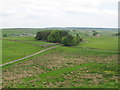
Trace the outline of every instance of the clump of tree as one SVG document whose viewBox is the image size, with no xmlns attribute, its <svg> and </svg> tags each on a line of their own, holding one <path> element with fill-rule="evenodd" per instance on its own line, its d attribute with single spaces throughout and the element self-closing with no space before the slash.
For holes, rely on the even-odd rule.
<svg viewBox="0 0 120 90">
<path fill-rule="evenodd" d="M 55 43 L 61 43 L 65 45 L 66 46 L 72 46 L 76 45 L 82 40 L 78 34 L 75 36 L 71 36 L 73 35 L 69 34 L 69 32 L 65 30 L 45 30 L 47 31 L 43 30 L 45 31 L 41 31 L 37 33 L 35 38 L 38 40 L 41 40 Z"/>
<path fill-rule="evenodd" d="M 93 31 L 93 36 L 97 35 L 95 34 L 99 34 L 99 33 L 93 30 L 92 33 Z"/>
</svg>

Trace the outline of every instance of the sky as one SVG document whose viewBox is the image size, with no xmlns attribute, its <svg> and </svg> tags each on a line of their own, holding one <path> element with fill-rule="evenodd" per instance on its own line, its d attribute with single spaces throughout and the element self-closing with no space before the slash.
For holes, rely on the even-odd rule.
<svg viewBox="0 0 120 90">
<path fill-rule="evenodd" d="M 0 27 L 3 28 L 34 28 L 53 27 L 108 27 L 106 28 L 114 27 L 118 27 L 118 0 L 0 0 L 1 7 L 0 10 Z"/>
</svg>

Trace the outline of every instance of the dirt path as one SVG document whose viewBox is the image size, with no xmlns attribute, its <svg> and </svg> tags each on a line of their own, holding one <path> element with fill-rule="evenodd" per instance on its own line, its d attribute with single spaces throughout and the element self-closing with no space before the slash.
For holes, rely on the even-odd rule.
<svg viewBox="0 0 120 90">
<path fill-rule="evenodd" d="M 56 48 L 62 45 L 58 45 L 58 46 L 51 47 L 40 51 L 31 55 L 29 55 L 25 57 L 12 61 L 4 64 L 1 64 L 0 67 L 10 64 L 15 62 L 20 61 L 27 58 L 31 57 L 43 52 L 51 49 Z"/>
</svg>

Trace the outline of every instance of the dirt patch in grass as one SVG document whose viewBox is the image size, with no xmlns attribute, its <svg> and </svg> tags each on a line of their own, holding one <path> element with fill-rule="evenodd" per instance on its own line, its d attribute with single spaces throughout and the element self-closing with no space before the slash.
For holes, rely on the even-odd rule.
<svg viewBox="0 0 120 90">
<path fill-rule="evenodd" d="M 116 55 L 107 57 L 97 56 L 84 56 L 67 54 L 65 55 L 60 55 L 56 53 L 56 54 L 51 53 L 51 54 L 46 55 L 34 58 L 30 60 L 21 62 L 5 68 L 3 68 L 3 87 L 9 87 L 13 88 L 18 87 L 38 87 L 36 88 L 43 87 L 83 87 L 83 86 L 85 87 L 90 86 L 88 87 L 98 86 L 102 85 L 108 87 L 116 87 L 117 83 L 117 64 L 118 56 Z M 64 73 L 56 77 L 52 76 L 45 77 L 45 79 L 38 77 L 38 74 L 47 73 L 57 70 L 65 69 L 69 67 L 73 67 L 77 65 L 83 65 L 85 64 L 88 63 L 88 65 L 73 71 Z M 96 63 L 92 66 L 91 64 L 89 67 L 89 63 Z M 106 75 L 111 75 L 110 78 L 107 78 Z M 110 86 L 111 84 L 108 82 L 112 82 L 113 83 L 112 86 Z M 107 86 L 105 83 L 109 83 L 108 84 Z"/>
</svg>

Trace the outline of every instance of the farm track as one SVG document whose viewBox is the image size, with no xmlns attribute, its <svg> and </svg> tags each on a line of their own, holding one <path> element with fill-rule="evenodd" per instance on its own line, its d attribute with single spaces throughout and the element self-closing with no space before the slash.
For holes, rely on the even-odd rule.
<svg viewBox="0 0 120 90">
<path fill-rule="evenodd" d="M 0 67 L 10 64 L 15 62 L 20 61 L 27 58 L 34 56 L 45 51 L 56 48 L 62 45 L 58 45 L 58 46 L 51 47 L 40 51 L 31 55 L 29 55 L 25 57 L 12 61 L 4 64 L 1 64 Z"/>
</svg>

